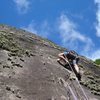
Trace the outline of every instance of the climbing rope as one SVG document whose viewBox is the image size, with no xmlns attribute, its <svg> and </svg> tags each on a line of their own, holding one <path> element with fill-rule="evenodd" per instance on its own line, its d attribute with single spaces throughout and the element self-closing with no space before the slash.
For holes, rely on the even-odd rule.
<svg viewBox="0 0 100 100">
<path fill-rule="evenodd" d="M 68 83 L 68 88 L 69 88 L 74 98 L 74 100 L 78 100 L 72 89 Z"/>
<path fill-rule="evenodd" d="M 81 97 L 78 92 L 73 82 L 72 83 L 72 84 L 75 90 L 77 95 L 79 98 L 79 100 L 82 100 L 80 99 Z"/>
<path fill-rule="evenodd" d="M 63 82 L 65 87 L 69 88 L 70 91 L 74 99 L 75 100 L 79 100 L 74 93 L 72 89 L 69 84 L 62 79 L 62 83 Z"/>
<path fill-rule="evenodd" d="M 88 100 L 88 98 L 84 91 L 77 78 L 75 78 L 77 82 L 83 93 L 86 99 L 84 100 Z M 75 74 L 73 69 L 71 65 L 68 61 L 67 59 L 67 61 L 69 65 L 69 66 L 74 74 Z"/>
</svg>

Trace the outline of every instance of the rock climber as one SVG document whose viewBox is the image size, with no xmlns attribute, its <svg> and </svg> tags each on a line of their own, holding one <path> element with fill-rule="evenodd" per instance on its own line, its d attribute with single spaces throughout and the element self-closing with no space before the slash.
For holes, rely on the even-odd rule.
<svg viewBox="0 0 100 100">
<path fill-rule="evenodd" d="M 81 80 L 81 76 L 80 71 L 78 65 L 79 57 L 77 53 L 73 50 L 68 51 L 66 50 L 65 52 L 58 54 L 58 58 L 59 57 L 57 60 L 60 64 L 65 66 L 69 64 L 71 65 L 71 67 L 79 81 Z"/>
</svg>

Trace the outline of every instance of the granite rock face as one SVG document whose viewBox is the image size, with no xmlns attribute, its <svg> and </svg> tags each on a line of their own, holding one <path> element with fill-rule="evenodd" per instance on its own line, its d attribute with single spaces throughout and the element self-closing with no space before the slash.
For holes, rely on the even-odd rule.
<svg viewBox="0 0 100 100">
<path fill-rule="evenodd" d="M 79 66 L 81 70 L 82 76 L 81 87 L 80 86 L 76 80 L 72 78 L 76 76 L 71 71 L 67 69 L 62 66 L 56 61 L 58 53 L 63 52 L 64 48 L 60 47 L 48 40 L 35 35 L 35 34 L 30 33 L 20 29 L 16 29 L 16 28 L 5 25 L 0 25 L 0 100 L 86 100 L 86 98 L 83 93 L 81 89 L 81 88 L 82 87 L 85 93 L 88 98 L 88 100 L 100 100 L 100 70 L 99 66 L 95 65 L 89 60 L 84 57 L 80 56 Z"/>
</svg>

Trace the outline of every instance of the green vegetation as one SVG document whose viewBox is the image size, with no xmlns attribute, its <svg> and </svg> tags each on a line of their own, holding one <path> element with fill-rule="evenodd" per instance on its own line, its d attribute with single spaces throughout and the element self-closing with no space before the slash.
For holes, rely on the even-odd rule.
<svg viewBox="0 0 100 100">
<path fill-rule="evenodd" d="M 0 48 L 6 50 L 10 51 L 14 53 L 17 53 L 21 51 L 21 50 L 17 43 L 14 39 L 11 34 L 8 34 L 0 33 Z"/>
<path fill-rule="evenodd" d="M 87 78 L 87 80 L 81 82 L 81 84 L 85 86 L 91 90 L 91 94 L 92 93 L 96 95 L 100 95 L 100 77 L 95 77 L 91 75 L 87 75 L 88 80 Z"/>
<path fill-rule="evenodd" d="M 43 39 L 41 39 L 43 44 L 48 45 L 54 48 L 61 50 L 65 50 L 65 48 L 61 47 L 58 45 L 47 39 L 41 38 Z"/>
<path fill-rule="evenodd" d="M 100 95 L 100 76 L 96 74 L 95 74 L 91 71 L 90 70 L 86 70 L 84 73 L 85 77 L 87 77 L 85 80 L 81 81 L 81 84 L 85 86 L 91 90 L 91 94 L 92 93 L 96 95 Z"/>
<path fill-rule="evenodd" d="M 84 75 L 91 75 L 93 73 L 90 71 L 86 70 L 84 73 Z"/>
<path fill-rule="evenodd" d="M 98 95 L 100 95 L 100 85 L 96 84 L 96 81 L 94 80 L 88 80 L 84 82 L 81 82 L 81 84 L 87 87 L 91 90 L 91 93 Z"/>
<path fill-rule="evenodd" d="M 81 68 L 83 68 L 85 67 L 80 64 L 77 65 Z"/>
<path fill-rule="evenodd" d="M 0 48 L 4 50 L 10 51 L 9 55 L 8 53 L 9 57 L 14 56 L 19 56 L 20 57 L 24 54 L 29 57 L 33 55 L 32 54 L 29 50 L 25 50 L 19 46 L 19 45 L 15 40 L 12 34 L 8 33 L 7 33 L 4 31 L 0 31 Z M 9 60 L 10 60 L 10 59 L 9 58 Z"/>
<path fill-rule="evenodd" d="M 96 59 L 94 62 L 95 64 L 100 65 L 100 59 Z"/>
</svg>

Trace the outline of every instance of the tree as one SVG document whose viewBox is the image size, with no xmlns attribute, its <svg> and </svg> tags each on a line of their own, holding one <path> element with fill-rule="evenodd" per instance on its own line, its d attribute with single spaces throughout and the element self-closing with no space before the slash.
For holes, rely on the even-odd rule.
<svg viewBox="0 0 100 100">
<path fill-rule="evenodd" d="M 98 60 L 97 58 L 94 62 L 95 64 L 100 65 L 100 57 Z"/>
</svg>

